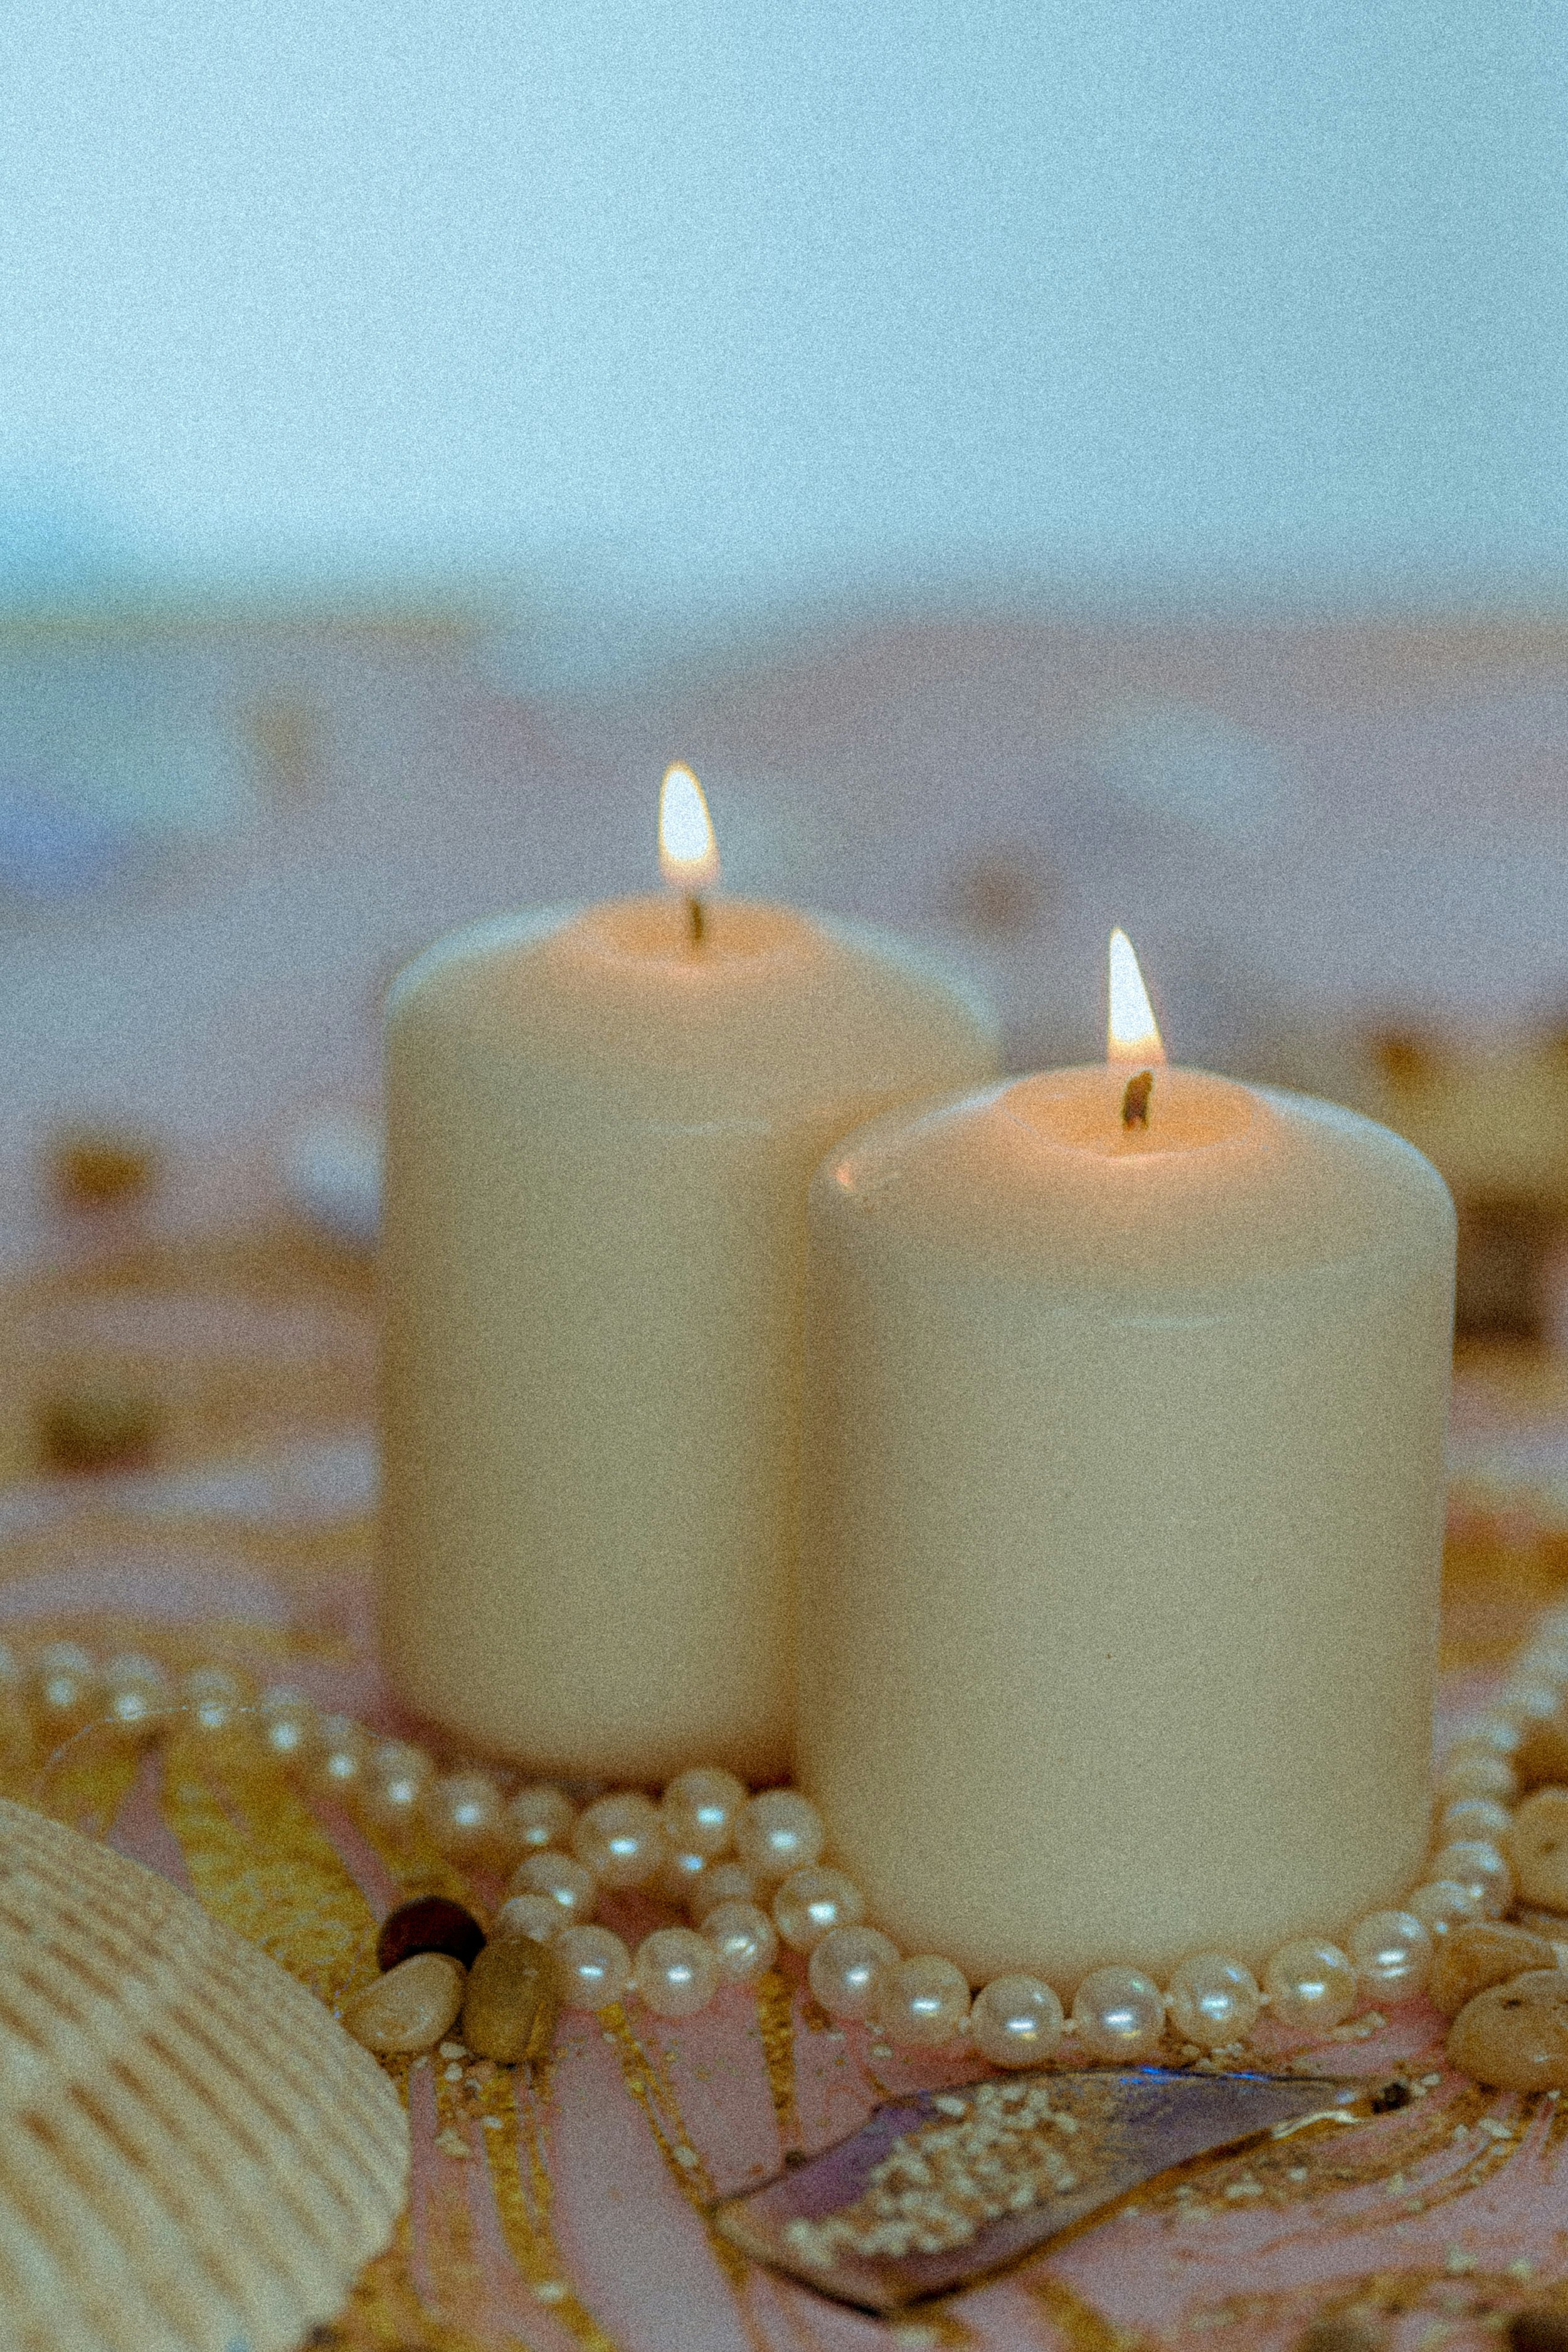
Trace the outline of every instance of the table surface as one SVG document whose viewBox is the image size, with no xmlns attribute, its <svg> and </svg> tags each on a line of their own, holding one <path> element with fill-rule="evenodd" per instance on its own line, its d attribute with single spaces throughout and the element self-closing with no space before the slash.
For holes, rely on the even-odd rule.
<svg viewBox="0 0 1568 2352">
<path fill-rule="evenodd" d="M 672 749 L 695 758 L 727 829 L 731 877 L 968 941 L 1021 1036 L 1068 1041 L 1109 919 L 1145 919 L 1184 1047 L 1253 975 L 1268 992 L 1331 971 L 1346 1004 L 1395 1006 L 1413 986 L 1449 1018 L 1544 1004 L 1560 985 L 1568 737 L 1568 635 L 1548 627 L 1114 632 L 979 623 L 826 640 L 615 707 L 562 709 L 440 649 L 214 677 L 213 697 L 309 705 L 327 747 L 320 764 L 274 778 L 249 821 L 81 898 L 11 914 L 0 957 L 14 1023 L 0 1127 L 0 1633 L 153 1650 L 174 1664 L 222 1657 L 394 1728 L 375 1665 L 372 1601 L 374 1308 L 370 1272 L 287 1223 L 269 1172 L 286 1123 L 320 1101 L 374 1100 L 380 983 L 433 930 L 507 899 L 635 885 L 645 866 L 654 777 Z M 594 2346 L 626 2352 L 858 2352 L 886 2342 L 988 2347 L 1291 2344 L 1308 2318 L 1353 2306 L 1383 2315 L 1394 2347 L 1489 2345 L 1488 2315 L 1568 2292 L 1568 2158 L 1556 2113 L 1441 2074 L 1439 2018 L 1421 2002 L 1323 2053 L 1338 2073 L 1436 2073 L 1425 2098 L 1375 2122 L 1191 2168 L 1021 2268 L 889 2330 L 749 2266 L 714 2239 L 706 2202 L 850 2131 L 884 2092 L 942 2077 L 942 2064 L 878 2058 L 860 2031 L 831 2032 L 788 1958 L 764 1984 L 677 2027 L 639 2010 L 566 2023 L 547 2081 L 518 2096 L 410 2072 L 416 2168 L 406 2223 L 327 2341 L 361 2352 Z M 82 1818 L 169 1873 L 331 1999 L 369 1976 L 375 1919 L 405 1891 L 471 1888 L 431 1851 L 381 1843 L 331 1810 L 181 1759 L 174 1772 L 96 1759 L 67 1792 Z M 1568 1572 L 1568 1371 L 1550 1360 L 1500 1357 L 1466 1364 L 1458 1399 L 1445 1636 L 1445 1704 L 1468 1707 Z M 41 1131 L 56 1118 L 109 1114 L 150 1126 L 173 1150 L 167 1178 L 146 1213 L 61 1220 L 30 1182 Z M 148 1468 L 47 1483 L 29 1467 L 38 1403 L 105 1373 L 156 1404 L 160 1433 Z"/>
<path fill-rule="evenodd" d="M 1439 2075 L 1403 2113 L 1188 2167 L 1026 2265 L 889 2328 L 751 2266 L 714 2236 L 706 2205 L 851 2131 L 887 2092 L 972 2075 L 974 2062 L 879 2057 L 862 2029 L 835 2030 L 806 1995 L 800 1963 L 788 1955 L 756 1991 L 731 1990 L 696 2021 L 658 2023 L 639 2006 L 566 2021 L 545 2080 L 451 2084 L 430 2063 L 405 2072 L 416 2150 L 409 2215 L 327 2342 L 361 2352 L 593 2346 L 622 2352 L 868 2352 L 883 2342 L 982 2348 L 1173 2347 L 1221 2328 L 1229 2343 L 1287 2347 L 1309 2317 L 1354 2304 L 1389 2315 L 1394 2346 L 1487 2344 L 1486 2315 L 1568 2288 L 1568 2125 L 1550 2104 L 1485 2093 L 1441 2070 L 1441 2019 L 1416 2000 L 1368 2037 L 1336 2039 L 1321 2063 L 1346 2076 Z M 178 1665 L 217 1657 L 395 1728 L 374 1655 L 372 1589 L 374 1287 L 366 1266 L 320 1245 L 248 1192 L 239 1222 L 215 1221 L 209 1186 L 201 1229 L 174 1234 L 123 1217 L 62 1226 L 49 1267 L 0 1299 L 11 1362 L 31 1403 L 91 1374 L 132 1383 L 161 1414 L 154 1460 L 126 1475 L 16 1482 L 0 1492 L 0 1633 L 25 1643 L 73 1633 L 100 1650 L 140 1646 Z M 404 1894 L 440 1887 L 489 1905 L 497 1885 L 457 1871 L 428 1846 L 381 1840 L 336 1810 L 176 1747 L 141 1761 L 97 1749 L 49 1784 L 58 1807 L 163 1870 L 332 2001 L 369 1977 L 375 1921 Z M 1467 1707 L 1568 1569 L 1568 1375 L 1548 1360 L 1500 1357 L 1465 1367 L 1456 1417 L 1456 1485 L 1446 1624 L 1445 1704 Z M 639 1896 L 607 1911 L 634 1937 L 660 1916 Z"/>
</svg>

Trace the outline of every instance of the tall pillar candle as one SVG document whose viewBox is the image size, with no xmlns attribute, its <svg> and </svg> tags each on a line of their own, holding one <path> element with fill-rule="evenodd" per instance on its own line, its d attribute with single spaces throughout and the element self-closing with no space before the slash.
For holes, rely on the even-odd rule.
<svg viewBox="0 0 1568 2352">
<path fill-rule="evenodd" d="M 992 1030 L 974 1005 L 904 949 L 773 906 L 718 899 L 705 914 L 657 896 L 494 921 L 440 942 L 399 978 L 389 1003 L 385 1272 L 384 1630 L 391 1678 L 406 1701 L 475 1741 L 557 1771 L 652 1781 L 703 1759 L 758 1779 L 787 1769 L 793 1719 L 792 1588 L 795 1549 L 805 1196 L 813 1165 L 847 1128 L 898 1100 L 975 1081 L 996 1067 Z"/>
<path fill-rule="evenodd" d="M 1067 1991 L 1092 1967 L 1121 1961 L 1163 1970 L 1192 1951 L 1224 1949 L 1256 1963 L 1291 1935 L 1331 1932 L 1408 1886 L 1426 1849 L 1454 1257 L 1453 1209 L 1435 1171 L 1391 1132 L 1327 1104 L 1178 1068 L 1156 1074 L 1145 1127 L 1124 1119 L 1127 1071 L 1097 1066 L 1024 1078 L 877 1120 L 832 1151 L 812 1187 L 799 1778 L 831 1822 L 837 1857 L 864 1887 L 870 1915 L 908 1949 L 943 1951 L 981 1979 L 1015 1967 L 1043 1972 Z"/>
</svg>

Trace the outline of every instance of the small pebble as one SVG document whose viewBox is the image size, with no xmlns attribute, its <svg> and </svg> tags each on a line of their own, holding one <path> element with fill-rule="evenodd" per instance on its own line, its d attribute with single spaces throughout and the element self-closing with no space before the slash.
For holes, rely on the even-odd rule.
<svg viewBox="0 0 1568 2352">
<path fill-rule="evenodd" d="M 470 1971 L 462 2015 L 463 2035 L 469 2048 L 482 2056 L 509 2063 L 541 2059 L 551 2049 L 559 2005 L 554 1965 L 549 1948 L 525 1936 L 510 1936 L 486 1946 Z"/>
<path fill-rule="evenodd" d="M 1458 2071 L 1485 2084 L 1530 2092 L 1568 2086 L 1568 1974 L 1552 1969 L 1529 1971 L 1476 1995 L 1458 2015 L 1448 2033 L 1447 2055 Z"/>
<path fill-rule="evenodd" d="M 107 1370 L 88 1375 L 42 1402 L 38 1414 L 38 1436 L 47 1466 L 62 1472 L 89 1472 L 137 1465 L 149 1456 L 159 1430 L 161 1416 L 155 1402 L 120 1375 Z"/>
<path fill-rule="evenodd" d="M 1552 1717 L 1529 1722 L 1525 1727 L 1516 1761 L 1521 1778 L 1527 1786 L 1568 1781 L 1568 1714 L 1561 1706 Z"/>
<path fill-rule="evenodd" d="M 1506 2341 L 1510 2352 L 1568 2352 L 1568 2315 L 1542 2309 L 1519 2313 L 1510 2320 L 1506 2332 Z"/>
<path fill-rule="evenodd" d="M 445 1896 L 431 1895 L 412 1899 L 393 1909 L 381 1927 L 376 1948 L 378 1963 L 384 1971 L 392 1969 L 412 1956 L 426 1952 L 444 1953 L 470 1968 L 486 1943 L 485 1932 L 476 1918 L 460 1904 Z"/>
<path fill-rule="evenodd" d="M 1502 1843 L 1514 1872 L 1521 1898 L 1529 1903 L 1542 1906 L 1554 1913 L 1568 1914 L 1568 1787 L 1554 1785 L 1536 1789 L 1519 1807 Z"/>
<path fill-rule="evenodd" d="M 1297 2340 L 1295 2352 L 1373 2352 L 1378 2339 L 1365 2322 L 1349 2315 L 1313 2321 Z"/>
<path fill-rule="evenodd" d="M 157 1156 L 153 1147 L 140 1137 L 107 1130 L 70 1133 L 56 1138 L 50 1152 L 48 1174 L 51 1191 L 61 1205 L 73 1210 L 94 1210 L 143 1196 L 152 1190 L 157 1175 Z"/>
<path fill-rule="evenodd" d="M 1552 1969 L 1556 1958 L 1551 1942 L 1521 1927 L 1499 1922 L 1478 1921 L 1458 1924 L 1438 1941 L 1426 1989 L 1430 1998 L 1444 2013 L 1453 2018 L 1479 1992 L 1526 1971 Z"/>
<path fill-rule="evenodd" d="M 465 2159 L 469 2158 L 471 2153 L 468 2143 L 463 2136 L 454 2128 L 448 2126 L 436 2135 L 435 2145 L 441 2152 L 453 2158 Z"/>
<path fill-rule="evenodd" d="M 409 1958 L 369 1985 L 347 2005 L 341 2019 L 346 2031 L 365 2047 L 379 2053 L 424 2052 L 429 2050 L 453 2025 L 463 2004 L 466 1976 L 460 1962 L 444 1953 L 423 1952 Z"/>
<path fill-rule="evenodd" d="M 1373 2092 L 1368 2102 L 1374 2115 L 1394 2112 L 1410 2104 L 1414 2095 L 1408 2083 L 1396 2079 Z"/>
</svg>

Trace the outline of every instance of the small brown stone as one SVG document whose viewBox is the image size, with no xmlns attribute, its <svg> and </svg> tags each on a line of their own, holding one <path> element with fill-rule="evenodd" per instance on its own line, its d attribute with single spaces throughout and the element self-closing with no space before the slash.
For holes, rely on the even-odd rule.
<svg viewBox="0 0 1568 2352">
<path fill-rule="evenodd" d="M 382 1924 L 377 1941 L 377 1960 L 384 1972 L 394 1969 L 409 1957 L 425 1952 L 444 1952 L 469 1969 L 487 1942 L 484 1929 L 469 1911 L 451 1898 L 433 1895 L 412 1899 L 397 1906 Z"/>
<path fill-rule="evenodd" d="M 157 1156 L 152 1146 L 139 1137 L 108 1130 L 84 1131 L 60 1135 L 52 1145 L 49 1162 L 50 1188 L 62 1205 L 78 1210 L 97 1209 L 140 1197 L 151 1191 L 157 1174 Z"/>
<path fill-rule="evenodd" d="M 461 2037 L 475 2054 L 509 2063 L 535 2060 L 548 2053 L 553 2035 L 558 2002 L 555 1971 L 548 1948 L 530 1937 L 510 1936 L 489 1943 L 479 1955 L 470 1973 L 462 2014 Z"/>
<path fill-rule="evenodd" d="M 1528 1789 L 1549 1783 L 1568 1784 L 1568 1712 L 1561 1706 L 1552 1717 L 1527 1721 L 1514 1763 L 1521 1783 Z"/>
<path fill-rule="evenodd" d="M 1543 2308 L 1516 2314 L 1508 2324 L 1505 2339 L 1510 2352 L 1568 2352 L 1568 2314 Z"/>
<path fill-rule="evenodd" d="M 343 2011 L 342 2021 L 346 2031 L 365 2047 L 379 2053 L 424 2052 L 431 2048 L 450 2030 L 463 2004 L 467 1975 L 460 1963 L 445 1953 L 423 1952 L 407 1959 L 367 1986 Z"/>
<path fill-rule="evenodd" d="M 131 1465 L 146 1459 L 158 1431 L 159 1413 L 153 1401 L 117 1375 L 103 1373 L 90 1376 L 45 1400 L 39 1411 L 39 1435 L 47 1465 L 58 1471 L 87 1472 Z"/>
<path fill-rule="evenodd" d="M 1452 2018 L 1478 1993 L 1529 1970 L 1551 1969 L 1556 1966 L 1556 1954 L 1551 1941 L 1519 1927 L 1487 1920 L 1458 1924 L 1439 1939 L 1426 1990 L 1435 2004 Z"/>
<path fill-rule="evenodd" d="M 1295 2352 L 1375 2352 L 1377 2338 L 1365 2322 L 1354 2316 L 1344 2315 L 1314 2321 L 1296 2341 Z"/>
<path fill-rule="evenodd" d="M 1520 1806 L 1501 1843 L 1514 1871 L 1521 1900 L 1568 1916 L 1568 1786 L 1551 1785 L 1536 1789 Z"/>
<path fill-rule="evenodd" d="M 1458 2015 L 1447 2037 L 1447 2059 L 1458 2071 L 1489 2086 L 1530 2091 L 1568 2087 L 1568 1972 L 1553 1969 L 1530 1971 L 1477 1994 Z"/>
</svg>

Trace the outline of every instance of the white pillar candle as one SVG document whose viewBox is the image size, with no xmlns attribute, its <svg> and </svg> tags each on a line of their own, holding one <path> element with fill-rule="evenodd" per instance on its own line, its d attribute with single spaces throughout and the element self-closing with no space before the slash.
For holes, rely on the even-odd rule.
<svg viewBox="0 0 1568 2352">
<path fill-rule="evenodd" d="M 478 1742 L 555 1771 L 655 1782 L 698 1760 L 766 1779 L 788 1769 L 793 1720 L 792 1598 L 795 1545 L 805 1200 L 812 1168 L 837 1136 L 880 1108 L 983 1077 L 997 1066 L 989 1020 L 905 949 L 774 906 L 729 901 L 654 897 L 500 919 L 441 941 L 399 978 L 388 1025 L 384 1629 L 391 1677 L 413 1706 Z M 695 852 L 673 875 L 684 886 L 706 871 Z"/>
<path fill-rule="evenodd" d="M 1410 1146 L 1361 1117 L 1314 1100 L 1154 1064 L 1128 1102 L 1128 1067 L 1079 1068 L 1015 1080 L 878 1119 L 830 1153 L 812 1187 L 799 1769 L 875 1919 L 906 1948 L 949 1953 L 976 1978 L 1027 1967 L 1068 1990 L 1088 1969 L 1119 1961 L 1166 1970 L 1191 1951 L 1223 1949 L 1254 1964 L 1291 1935 L 1335 1930 L 1406 1887 L 1426 1850 L 1454 1256 L 1454 1213 L 1441 1180 Z"/>
</svg>

